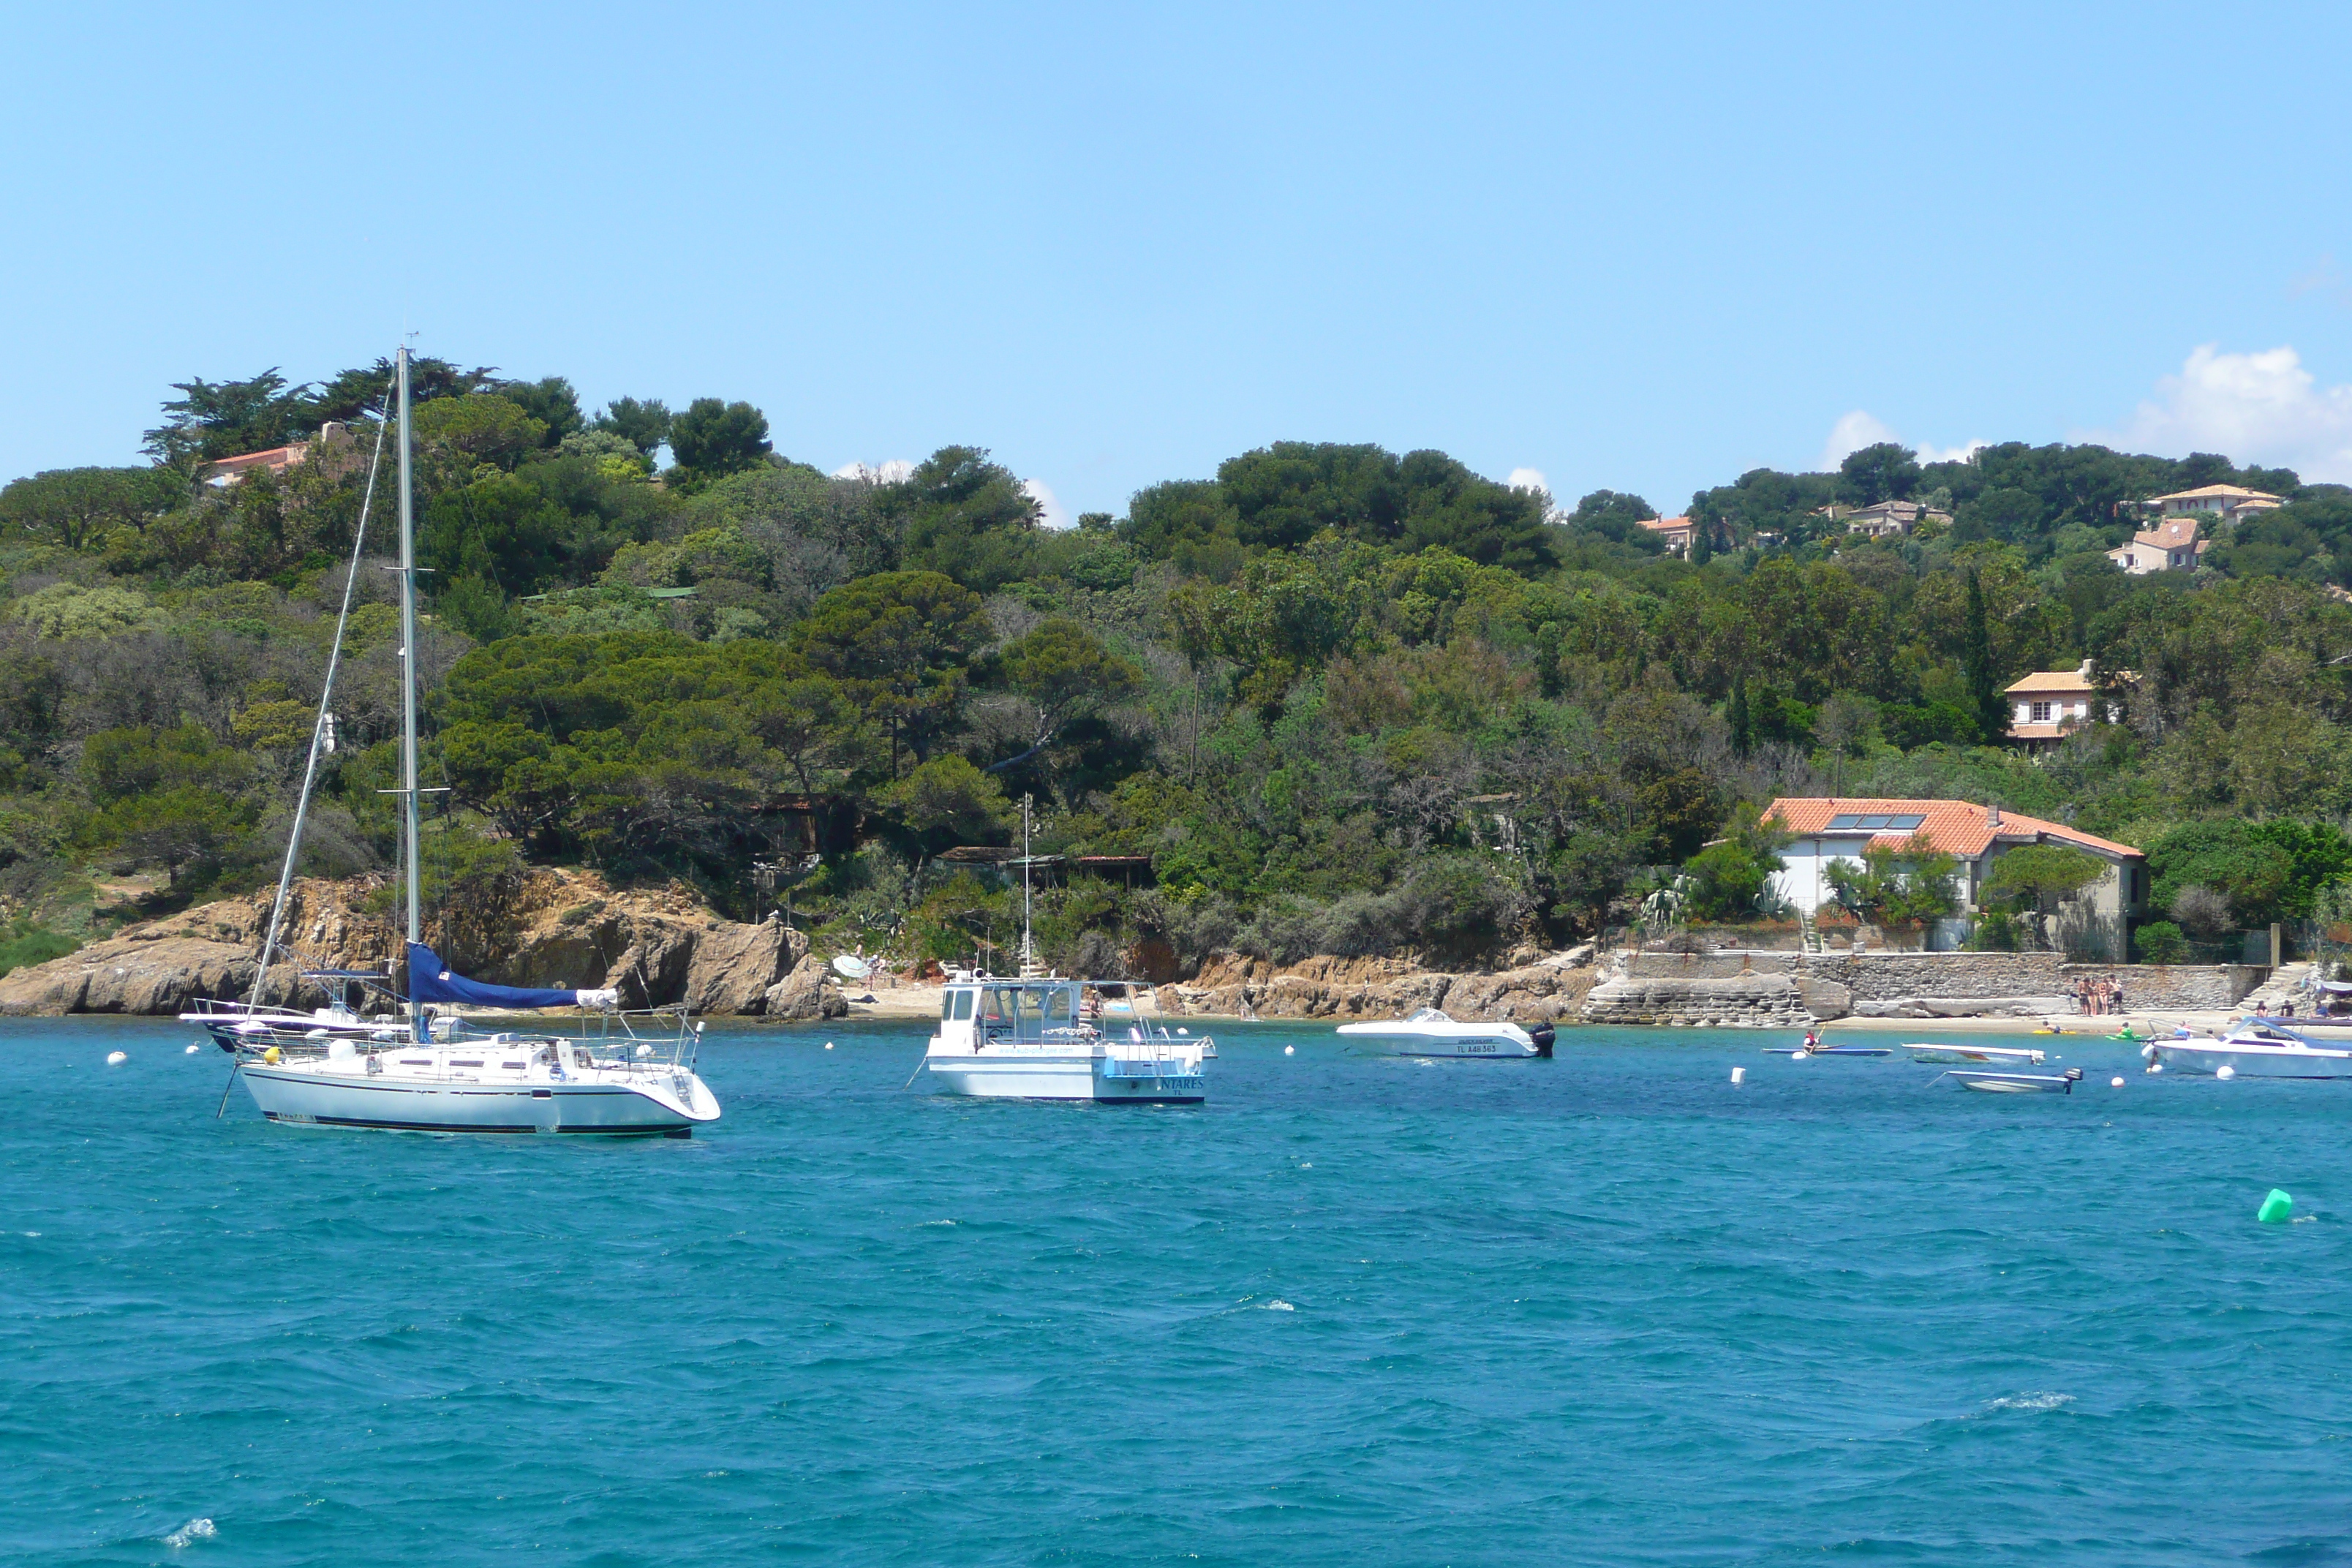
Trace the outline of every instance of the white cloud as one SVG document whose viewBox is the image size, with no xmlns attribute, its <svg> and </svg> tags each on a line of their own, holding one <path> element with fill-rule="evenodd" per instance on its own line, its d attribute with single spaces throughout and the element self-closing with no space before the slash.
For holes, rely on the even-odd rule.
<svg viewBox="0 0 2352 1568">
<path fill-rule="evenodd" d="M 1073 519 L 1050 488 L 1040 479 L 1030 479 L 1021 481 L 1023 489 L 1041 508 L 1041 524 L 1046 528 L 1059 530 L 1073 526 Z"/>
<path fill-rule="evenodd" d="M 889 459 L 877 465 L 852 462 L 835 470 L 833 477 L 846 479 L 862 479 L 877 484 L 895 484 L 903 482 L 912 476 L 915 465 L 908 459 Z"/>
<path fill-rule="evenodd" d="M 2211 342 L 2192 350 L 2179 374 L 2159 379 L 2153 400 L 2144 402 L 2119 430 L 2089 433 L 2080 437 L 2130 450 L 2180 457 L 2196 450 L 2221 453 L 2238 462 L 2292 467 L 2307 481 L 2352 482 L 2352 385 L 2320 387 L 2292 346 L 2246 353 L 2222 353 Z"/>
<path fill-rule="evenodd" d="M 1547 477 L 1541 470 L 1529 467 L 1518 467 L 1510 471 L 1506 481 L 1507 488 L 1534 491 L 1549 500 L 1550 493 Z"/>
<path fill-rule="evenodd" d="M 1846 457 L 1871 445 L 1895 439 L 1894 432 L 1877 418 L 1863 410 L 1854 410 L 1843 416 L 1835 423 L 1818 460 L 1817 471 L 1835 470 Z"/>
<path fill-rule="evenodd" d="M 1942 448 L 1923 442 L 1916 449 L 1917 460 L 1923 464 L 1968 461 L 1977 451 L 1990 447 L 1992 443 L 1981 438 L 1977 438 L 1953 447 Z"/>
</svg>

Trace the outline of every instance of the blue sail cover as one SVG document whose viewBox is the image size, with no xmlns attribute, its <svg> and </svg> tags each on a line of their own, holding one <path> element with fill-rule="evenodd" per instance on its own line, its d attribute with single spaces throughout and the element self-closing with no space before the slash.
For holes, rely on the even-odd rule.
<svg viewBox="0 0 2352 1568">
<path fill-rule="evenodd" d="M 530 1008 L 573 1006 L 581 995 L 576 990 L 514 987 L 476 981 L 454 973 L 428 946 L 410 942 L 406 947 L 409 973 L 409 1000 L 413 1003 L 459 1003 L 495 1007 Z"/>
</svg>

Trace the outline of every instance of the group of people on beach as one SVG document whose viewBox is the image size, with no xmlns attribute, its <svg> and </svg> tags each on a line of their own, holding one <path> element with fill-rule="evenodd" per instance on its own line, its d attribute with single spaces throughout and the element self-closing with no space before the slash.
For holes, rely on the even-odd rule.
<svg viewBox="0 0 2352 1568">
<path fill-rule="evenodd" d="M 2111 977 L 2095 978 L 2086 976 L 2076 979 L 2074 991 L 2079 1011 L 2087 1016 L 2101 1016 L 2120 1014 L 2125 1011 L 2124 991 L 2120 980 Z"/>
</svg>

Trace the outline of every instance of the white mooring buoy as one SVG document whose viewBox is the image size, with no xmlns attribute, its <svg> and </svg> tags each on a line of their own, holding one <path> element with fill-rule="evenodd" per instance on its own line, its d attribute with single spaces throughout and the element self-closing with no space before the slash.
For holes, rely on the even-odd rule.
<svg viewBox="0 0 2352 1568">
<path fill-rule="evenodd" d="M 2218 1079 L 2227 1081 L 2234 1079 L 2236 1075 L 2233 1066 L 2224 1064 L 2217 1068 L 2215 1076 Z"/>
<path fill-rule="evenodd" d="M 2121 1089 L 2126 1086 L 2124 1077 L 2119 1076 L 2112 1078 L 2111 1088 Z"/>
<path fill-rule="evenodd" d="M 824 1048 L 828 1050 L 835 1049 L 835 1042 L 829 1040 L 824 1043 Z"/>
<path fill-rule="evenodd" d="M 1745 1075 L 1745 1067 L 1734 1067 L 1730 1073 L 1730 1082 L 1735 1085 L 1744 1084 Z"/>
<path fill-rule="evenodd" d="M 199 1053 L 200 1046 L 196 1043 L 192 1043 L 184 1047 L 184 1054 L 194 1055 Z"/>
<path fill-rule="evenodd" d="M 1288 1056 L 1295 1054 L 1295 1046 L 1285 1045 L 1284 1055 Z"/>
<path fill-rule="evenodd" d="M 124 1064 L 127 1060 L 127 1053 L 120 1050 L 116 1050 L 108 1054 L 105 1059 L 108 1066 L 119 1066 Z"/>
</svg>

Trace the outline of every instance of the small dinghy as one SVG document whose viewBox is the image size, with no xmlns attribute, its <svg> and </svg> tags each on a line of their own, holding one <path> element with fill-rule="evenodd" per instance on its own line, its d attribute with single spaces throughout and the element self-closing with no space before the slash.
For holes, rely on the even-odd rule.
<svg viewBox="0 0 2352 1568">
<path fill-rule="evenodd" d="M 2011 1094 L 2042 1093 L 2071 1094 L 2072 1087 L 2083 1078 L 2082 1068 L 2073 1068 L 2057 1076 L 1954 1069 L 1939 1076 L 1955 1079 L 1962 1089 L 1981 1092 Z"/>
<path fill-rule="evenodd" d="M 1762 1047 L 1763 1054 L 1772 1054 L 1796 1058 L 1884 1058 L 1892 1056 L 1892 1048 L 1882 1047 L 1832 1045 L 1816 1045 L 1811 1047 Z"/>
<path fill-rule="evenodd" d="M 2045 1060 L 2045 1052 L 2035 1048 L 2002 1047 L 1909 1041 L 1900 1047 L 1916 1062 L 1935 1065 L 2000 1067 L 2042 1066 Z"/>
</svg>

